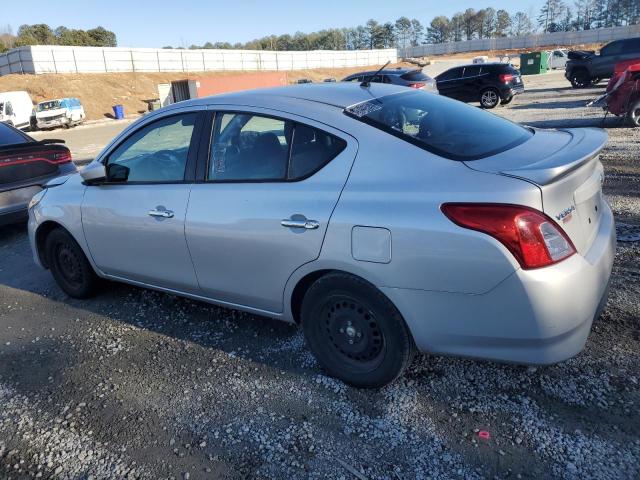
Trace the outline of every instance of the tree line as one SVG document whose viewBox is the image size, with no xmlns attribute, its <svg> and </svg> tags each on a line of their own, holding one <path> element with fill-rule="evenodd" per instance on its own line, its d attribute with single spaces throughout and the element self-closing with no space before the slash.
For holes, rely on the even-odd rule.
<svg viewBox="0 0 640 480">
<path fill-rule="evenodd" d="M 0 52 L 16 47 L 32 45 L 54 45 L 77 46 L 114 47 L 118 45 L 115 33 L 100 26 L 89 30 L 73 29 L 62 26 L 52 29 L 49 25 L 43 24 L 36 24 L 32 25 L 24 25 L 20 26 L 15 36 L 10 24 L 0 28 Z"/>
<path fill-rule="evenodd" d="M 373 19 L 358 27 L 325 30 L 309 33 L 298 32 L 293 35 L 272 35 L 242 43 L 208 42 L 203 45 L 190 45 L 189 49 L 311 50 L 319 49 L 334 50 L 348 50 L 415 46 L 423 44 L 512 36 L 523 36 L 538 32 L 573 31 L 636 24 L 640 22 L 640 0 L 576 0 L 572 6 L 561 0 L 547 0 L 536 18 L 532 18 L 532 14 L 522 11 L 511 13 L 503 9 L 496 10 L 490 7 L 477 10 L 469 8 L 450 17 L 437 15 L 426 27 L 418 20 L 402 16 L 394 22 L 380 23 Z"/>
</svg>

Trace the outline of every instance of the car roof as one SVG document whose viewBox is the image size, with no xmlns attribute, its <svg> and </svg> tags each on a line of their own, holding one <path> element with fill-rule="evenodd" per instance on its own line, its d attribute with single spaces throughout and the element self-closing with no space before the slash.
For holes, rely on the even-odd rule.
<svg viewBox="0 0 640 480">
<path fill-rule="evenodd" d="M 186 101 L 173 105 L 188 106 L 216 104 L 249 105 L 270 108 L 280 100 L 289 100 L 294 99 L 337 107 L 343 109 L 355 104 L 395 93 L 408 92 L 406 87 L 384 84 L 373 83 L 368 87 L 362 87 L 357 83 L 336 82 L 326 83 L 317 83 L 301 84 L 270 88 L 247 90 L 210 96 Z"/>
</svg>

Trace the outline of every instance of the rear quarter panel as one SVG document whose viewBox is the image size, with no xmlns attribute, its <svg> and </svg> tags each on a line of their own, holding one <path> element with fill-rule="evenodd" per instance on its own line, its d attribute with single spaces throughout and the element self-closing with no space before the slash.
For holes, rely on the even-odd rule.
<svg viewBox="0 0 640 480">
<path fill-rule="evenodd" d="M 357 135 L 360 148 L 348 180 L 330 222 L 317 267 L 343 269 L 359 275 L 378 286 L 479 294 L 487 292 L 519 268 L 515 260 L 501 244 L 489 236 L 456 226 L 441 213 L 440 206 L 447 202 L 492 202 L 521 204 L 541 209 L 540 191 L 536 187 L 521 180 L 473 171 L 460 162 L 444 159 L 369 126 L 360 124 Z M 384 263 L 355 260 L 352 254 L 352 234 L 354 226 L 368 226 L 388 229 L 391 233 L 391 262 Z"/>
</svg>

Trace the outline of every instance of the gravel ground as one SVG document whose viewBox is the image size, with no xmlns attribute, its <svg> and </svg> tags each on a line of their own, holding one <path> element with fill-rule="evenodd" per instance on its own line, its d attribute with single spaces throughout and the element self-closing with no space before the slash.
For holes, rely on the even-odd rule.
<svg viewBox="0 0 640 480">
<path fill-rule="evenodd" d="M 605 312 L 595 324 L 584 353 L 562 364 L 541 369 L 434 356 L 420 356 L 401 380 L 379 391 L 356 390 L 324 375 L 304 345 L 303 337 L 294 327 L 271 320 L 115 283 L 92 301 L 76 301 L 62 294 L 48 274 L 34 266 L 23 225 L 0 230 L 0 477 L 75 479 L 126 478 L 253 478 L 410 479 L 433 478 L 638 478 L 640 471 L 640 387 L 640 303 L 640 242 L 620 242 L 615 265 L 611 296 Z M 582 107 L 586 100 L 596 96 L 602 88 L 572 91 L 559 73 L 525 80 L 529 91 L 495 113 L 538 127 L 601 126 L 602 112 Z M 605 191 L 625 234 L 632 240 L 640 225 L 640 131 L 621 127 L 616 119 L 608 118 L 605 124 L 611 139 L 602 156 L 607 174 Z"/>
</svg>

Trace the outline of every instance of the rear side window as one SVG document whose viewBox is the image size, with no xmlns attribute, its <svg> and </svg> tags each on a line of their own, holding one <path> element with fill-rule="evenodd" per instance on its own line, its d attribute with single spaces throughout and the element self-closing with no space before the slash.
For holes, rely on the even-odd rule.
<svg viewBox="0 0 640 480">
<path fill-rule="evenodd" d="M 618 41 L 617 42 L 613 42 L 609 44 L 602 48 L 600 54 L 605 56 L 610 55 L 615 55 L 623 53 L 623 46 L 625 51 L 629 48 L 622 42 Z"/>
<path fill-rule="evenodd" d="M 640 37 L 636 38 L 634 38 L 627 40 L 626 41 L 622 53 L 626 53 L 633 52 L 633 53 L 640 52 Z"/>
<path fill-rule="evenodd" d="M 463 78 L 475 77 L 480 75 L 481 70 L 481 66 L 469 66 L 464 68 Z"/>
<path fill-rule="evenodd" d="M 341 139 L 317 129 L 300 124 L 296 124 L 294 129 L 290 162 L 289 167 L 288 178 L 293 180 L 305 178 L 321 168 L 340 153 L 346 146 L 346 142 Z"/>
<path fill-rule="evenodd" d="M 386 96 L 357 104 L 346 109 L 345 113 L 376 128 L 387 132 L 419 147 L 443 157 L 455 160 L 473 160 L 496 154 L 514 147 L 531 138 L 533 134 L 531 130 L 475 107 L 441 96 L 417 91 Z"/>
<path fill-rule="evenodd" d="M 7 145 L 12 145 L 25 143 L 29 141 L 28 137 L 27 137 L 18 131 L 0 122 L 0 146 Z"/>
<path fill-rule="evenodd" d="M 208 179 L 214 181 L 254 182 L 259 181 L 295 181 L 308 177 L 320 169 L 341 152 L 347 146 L 345 141 L 320 130 L 288 120 L 245 113 L 218 113 L 214 123 L 214 137 L 209 165 Z"/>
</svg>

